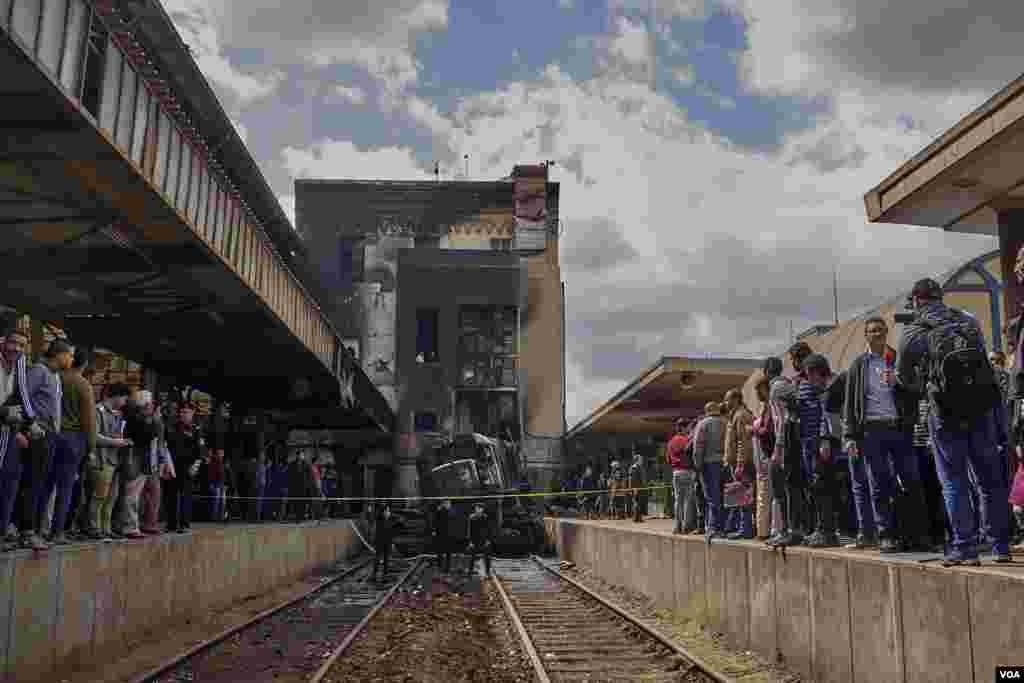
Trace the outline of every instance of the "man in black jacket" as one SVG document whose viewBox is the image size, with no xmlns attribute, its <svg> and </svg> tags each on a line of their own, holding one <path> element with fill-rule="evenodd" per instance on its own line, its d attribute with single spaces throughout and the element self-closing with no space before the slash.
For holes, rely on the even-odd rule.
<svg viewBox="0 0 1024 683">
<path fill-rule="evenodd" d="M 380 513 L 376 516 L 374 531 L 374 547 L 376 552 L 373 575 L 373 579 L 376 580 L 380 569 L 380 576 L 382 580 L 387 573 L 389 556 L 395 533 L 395 523 L 389 505 L 384 505 Z"/>
<path fill-rule="evenodd" d="M 855 359 L 848 370 L 846 393 L 843 411 L 844 439 L 851 461 L 863 461 L 867 474 L 873 514 L 880 542 L 880 553 L 900 552 L 901 544 L 892 500 L 900 494 L 905 505 L 900 506 L 905 518 L 899 521 L 906 531 L 904 540 L 905 550 L 930 550 L 926 540 L 926 520 L 923 513 L 926 509 L 918 464 L 912 448 L 913 427 L 916 422 L 919 396 L 896 381 L 895 368 L 895 351 L 885 343 L 889 328 L 883 318 L 873 317 L 866 321 L 865 332 L 868 349 Z M 898 488 L 892 472 L 897 475 L 902 486 Z M 856 494 L 858 483 L 855 479 L 854 484 Z"/>
<path fill-rule="evenodd" d="M 443 500 L 435 512 L 433 523 L 433 536 L 437 561 L 443 572 L 450 572 L 453 540 L 451 533 L 451 522 L 453 514 L 451 508 L 451 501 Z"/>
<path fill-rule="evenodd" d="M 197 476 L 199 467 L 204 454 L 197 431 L 193 423 L 194 409 L 189 403 L 183 403 L 179 405 L 176 425 L 166 433 L 167 444 L 173 461 L 176 478 L 167 480 L 163 486 L 167 528 L 168 532 L 187 533 L 190 529 L 191 523 L 193 479 Z"/>
<path fill-rule="evenodd" d="M 483 503 L 477 503 L 474 507 L 474 511 L 470 516 L 468 522 L 469 552 L 470 560 L 467 572 L 471 574 L 475 571 L 477 555 L 483 555 L 486 576 L 491 574 L 492 531 L 489 517 L 485 511 Z"/>
</svg>

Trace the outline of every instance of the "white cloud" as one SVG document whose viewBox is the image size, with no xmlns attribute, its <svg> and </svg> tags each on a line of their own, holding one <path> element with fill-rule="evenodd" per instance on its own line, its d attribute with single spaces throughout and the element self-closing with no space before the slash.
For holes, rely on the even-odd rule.
<svg viewBox="0 0 1024 683">
<path fill-rule="evenodd" d="M 366 102 L 366 92 L 357 86 L 351 86 L 339 85 L 335 87 L 335 92 L 344 99 L 354 104 L 361 105 Z"/>
<path fill-rule="evenodd" d="M 245 73 L 230 62 L 222 53 L 222 42 L 207 5 L 200 0 L 166 0 L 165 5 L 184 41 L 191 48 L 193 56 L 204 75 L 218 87 L 222 102 L 229 111 L 237 106 L 244 106 L 272 94 L 283 81 L 283 76 L 278 70 L 270 69 L 261 74 Z"/>
<path fill-rule="evenodd" d="M 392 147 L 370 150 L 359 149 L 353 142 L 328 140 L 317 143 L 310 148 L 302 149 L 287 147 L 282 152 L 283 165 L 294 178 L 347 178 L 370 179 L 405 179 L 410 180 L 429 179 L 430 175 L 420 167 L 409 148 Z"/>
<path fill-rule="evenodd" d="M 843 309 L 862 309 L 906 287 L 915 277 L 937 274 L 957 261 L 993 247 L 994 240 L 892 226 L 866 226 L 860 195 L 927 140 L 926 133 L 896 126 L 858 98 L 838 98 L 835 117 L 823 119 L 815 129 L 788 136 L 779 155 L 770 156 L 746 151 L 692 123 L 672 101 L 641 83 L 611 76 L 578 83 L 557 67 L 549 67 L 539 82 L 518 83 L 463 99 L 450 118 L 421 102 L 409 105 L 424 126 L 449 142 L 457 158 L 470 153 L 476 178 L 502 178 L 514 164 L 555 159 L 555 179 L 562 183 L 561 217 L 567 226 L 562 248 L 568 294 L 569 420 L 571 425 L 661 355 L 689 351 L 768 351 L 786 339 L 789 319 L 799 328 L 831 318 L 831 266 L 840 264 Z M 430 171 L 406 148 L 361 150 L 349 142 L 331 141 L 285 152 L 285 164 L 295 176 L 427 179 Z M 606 252 L 591 253 L 596 239 Z"/>
<path fill-rule="evenodd" d="M 617 33 L 610 42 L 609 49 L 611 54 L 631 64 L 645 67 L 649 67 L 653 58 L 651 38 L 646 27 L 641 23 L 633 21 L 625 17 L 619 17 L 617 21 Z"/>
<path fill-rule="evenodd" d="M 275 0 L 211 0 L 210 8 L 225 42 L 235 47 L 261 48 L 278 60 L 289 62 L 300 60 L 319 66 L 339 62 L 362 66 L 392 91 L 401 91 L 416 82 L 420 66 L 413 57 L 415 35 L 423 31 L 442 29 L 448 25 L 448 0 L 392 0 L 386 3 L 375 0 L 298 0 L 283 5 Z"/>
<path fill-rule="evenodd" d="M 696 79 L 696 75 L 694 67 L 688 64 L 673 67 L 672 72 L 673 78 L 680 84 L 684 86 L 689 86 L 694 84 Z"/>
</svg>

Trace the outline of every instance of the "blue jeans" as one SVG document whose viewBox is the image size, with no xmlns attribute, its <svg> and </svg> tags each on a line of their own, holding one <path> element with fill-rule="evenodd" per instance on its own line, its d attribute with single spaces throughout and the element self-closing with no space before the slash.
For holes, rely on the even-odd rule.
<svg viewBox="0 0 1024 683">
<path fill-rule="evenodd" d="M 705 498 L 705 529 L 707 533 L 723 532 L 725 520 L 722 509 L 721 487 L 722 465 L 720 461 L 705 463 L 702 466 L 701 480 Z"/>
<path fill-rule="evenodd" d="M 210 483 L 208 488 L 211 501 L 210 506 L 210 511 L 211 521 L 217 523 L 222 523 L 224 519 L 226 500 L 225 494 L 226 488 L 224 483 L 214 484 Z"/>
<path fill-rule="evenodd" d="M 898 462 L 901 470 L 909 470 L 912 466 L 908 462 L 912 460 L 912 435 L 904 431 L 894 429 L 866 431 L 861 446 L 870 492 L 871 506 L 878 535 L 883 538 L 895 538 L 897 532 L 893 515 L 892 499 L 896 492 L 894 472 L 894 467 Z M 917 473 L 917 467 L 913 466 L 913 471 Z"/>
<path fill-rule="evenodd" d="M 21 449 L 14 442 L 14 436 L 12 433 L 0 473 L 0 538 L 4 537 L 13 519 L 14 511 L 18 495 L 20 482 L 23 474 L 22 455 Z"/>
<path fill-rule="evenodd" d="M 694 495 L 696 475 L 692 470 L 675 470 L 673 474 L 674 514 L 674 531 L 682 531 L 685 520 L 688 529 L 696 528 L 695 514 L 691 514 L 691 519 L 685 519 L 688 509 L 688 503 Z"/>
<path fill-rule="evenodd" d="M 63 432 L 52 436 L 54 443 L 43 499 L 45 505 L 50 493 L 56 488 L 56 498 L 51 530 L 53 534 L 63 533 L 71 500 L 71 495 L 81 462 L 87 448 L 87 435 L 83 432 Z"/>
<path fill-rule="evenodd" d="M 934 447 L 936 469 L 943 488 L 943 496 L 952 531 L 952 559 L 973 559 L 977 557 L 977 542 L 979 534 L 979 518 L 970 502 L 970 483 L 968 468 L 972 469 L 977 480 L 979 508 L 986 522 L 996 553 L 1007 553 L 1009 548 L 1008 474 L 997 448 L 996 416 L 992 412 L 976 419 L 969 430 L 949 430 L 937 414 L 929 417 L 929 429 Z"/>
</svg>

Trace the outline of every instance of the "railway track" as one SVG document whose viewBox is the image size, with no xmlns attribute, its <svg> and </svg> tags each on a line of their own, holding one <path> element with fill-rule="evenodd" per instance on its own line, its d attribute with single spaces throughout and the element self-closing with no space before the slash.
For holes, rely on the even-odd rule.
<svg viewBox="0 0 1024 683">
<path fill-rule="evenodd" d="M 518 561 L 496 561 L 495 566 L 495 584 L 522 639 L 541 683 L 620 682 L 726 683 L 732 680 L 714 672 L 704 663 L 651 627 L 637 620 L 622 609 L 536 558 Z"/>
<path fill-rule="evenodd" d="M 198 645 L 168 661 L 156 669 L 134 679 L 131 683 L 303 683 L 320 680 L 319 676 L 336 660 L 398 588 L 419 570 L 423 562 L 421 558 L 392 560 L 387 575 L 376 581 L 372 580 L 373 560 L 372 555 L 299 598 L 262 613 L 247 622 Z"/>
</svg>

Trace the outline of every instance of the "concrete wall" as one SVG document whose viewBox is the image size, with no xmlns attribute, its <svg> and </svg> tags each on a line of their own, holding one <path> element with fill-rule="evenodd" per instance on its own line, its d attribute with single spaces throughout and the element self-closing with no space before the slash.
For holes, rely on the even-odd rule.
<svg viewBox="0 0 1024 683">
<path fill-rule="evenodd" d="M 21 551 L 0 556 L 0 680 L 7 682 L 58 680 L 57 671 L 66 676 L 81 666 L 123 656 L 126 639 L 169 630 L 198 614 L 225 607 L 247 596 L 263 594 L 355 552 L 361 547 L 347 521 L 318 526 L 248 526 L 204 529 L 186 536 L 170 535 L 144 541 L 76 546 L 52 550 L 40 556 Z"/>
<path fill-rule="evenodd" d="M 618 528 L 550 518 L 544 523 L 560 557 L 593 570 L 606 581 L 636 590 L 724 634 L 731 645 L 742 650 L 753 650 L 773 660 L 779 654 L 786 666 L 819 683 L 936 681 L 945 683 L 992 682 L 995 666 L 1024 663 L 1024 574 L 1015 569 L 955 570 L 903 560 L 890 560 L 871 555 L 791 549 L 784 556 L 755 544 L 719 543 L 708 546 L 701 537 L 674 536 L 650 531 Z"/>
</svg>

